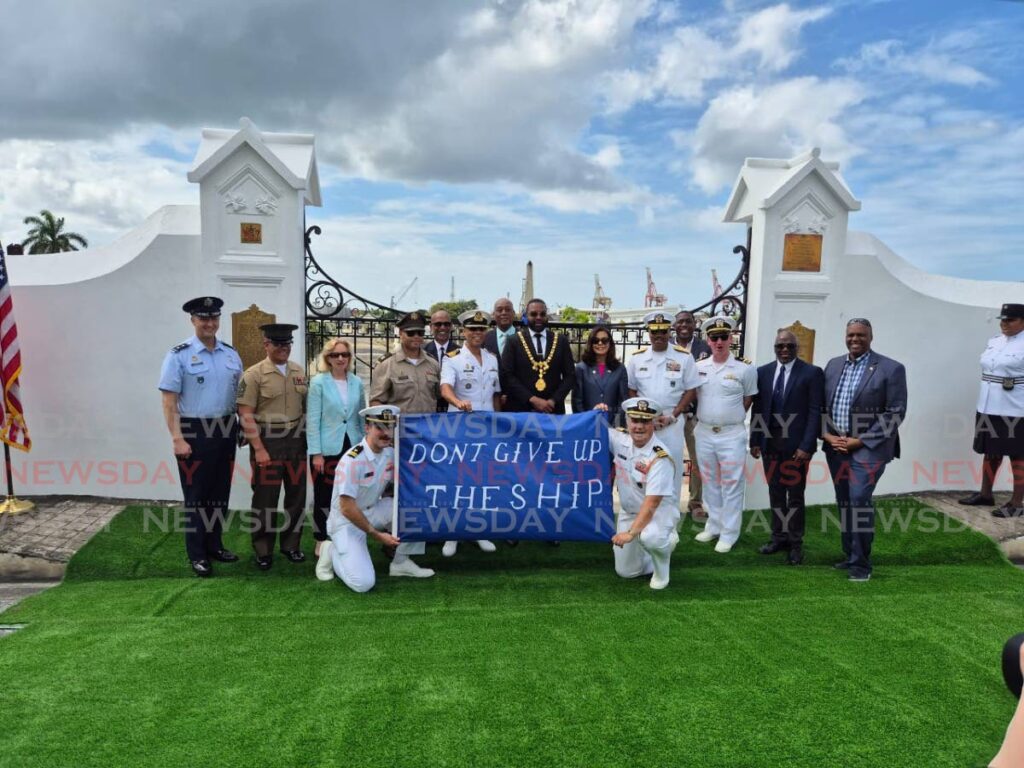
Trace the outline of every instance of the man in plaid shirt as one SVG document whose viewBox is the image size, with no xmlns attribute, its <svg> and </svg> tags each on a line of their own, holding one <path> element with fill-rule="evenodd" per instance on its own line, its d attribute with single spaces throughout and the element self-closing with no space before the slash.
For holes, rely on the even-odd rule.
<svg viewBox="0 0 1024 768">
<path fill-rule="evenodd" d="M 842 545 L 846 559 L 836 564 L 835 568 L 847 571 L 849 580 L 857 582 L 869 581 L 872 571 L 870 556 L 875 524 L 873 492 L 888 462 L 900 456 L 898 429 L 906 413 L 907 401 L 906 371 L 903 365 L 872 350 L 873 331 L 869 320 L 855 317 L 846 324 L 846 344 L 849 354 L 831 359 L 825 367 L 825 418 L 823 434 L 824 450 L 833 480 L 841 519 Z"/>
</svg>

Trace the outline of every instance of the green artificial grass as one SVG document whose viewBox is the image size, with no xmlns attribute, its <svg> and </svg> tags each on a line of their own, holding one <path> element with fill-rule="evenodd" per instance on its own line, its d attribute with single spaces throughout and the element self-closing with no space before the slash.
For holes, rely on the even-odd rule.
<svg viewBox="0 0 1024 768">
<path fill-rule="evenodd" d="M 756 553 L 767 529 L 748 532 L 729 556 L 693 541 L 689 523 L 673 559 L 672 584 L 662 593 L 614 575 L 610 545 L 526 543 L 488 556 L 469 543 L 450 561 L 434 546 L 418 561 L 439 571 L 433 580 L 390 579 L 378 552 L 378 586 L 363 596 L 313 578 L 313 558 L 298 567 L 278 558 L 269 574 L 254 570 L 245 533 L 232 529 L 227 543 L 244 557 L 237 565 L 215 564 L 216 578 L 196 580 L 188 569 L 181 535 L 144 529 L 145 510 L 129 507 L 72 560 L 64 584 L 27 601 L 1 617 L 28 627 L 0 641 L 0 765 L 7 766 L 533 766 L 868 767 L 985 766 L 1000 743 L 1015 703 L 1002 684 L 999 661 L 1002 642 L 1024 628 L 1021 604 L 1024 575 L 1008 563 L 991 541 L 909 498 L 882 503 L 872 581 L 854 585 L 829 566 L 840 554 L 834 510 L 809 510 L 806 565 L 797 569 Z"/>
</svg>

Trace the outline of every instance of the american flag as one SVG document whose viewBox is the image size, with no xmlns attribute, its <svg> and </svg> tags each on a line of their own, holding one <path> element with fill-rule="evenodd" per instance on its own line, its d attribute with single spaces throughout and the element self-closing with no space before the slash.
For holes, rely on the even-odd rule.
<svg viewBox="0 0 1024 768">
<path fill-rule="evenodd" d="M 13 311 L 13 302 L 3 249 L 0 245 L 0 380 L 3 386 L 3 421 L 0 427 L 0 440 L 14 447 L 27 451 L 32 447 L 25 422 L 20 395 L 21 358 L 17 332 Z"/>
</svg>

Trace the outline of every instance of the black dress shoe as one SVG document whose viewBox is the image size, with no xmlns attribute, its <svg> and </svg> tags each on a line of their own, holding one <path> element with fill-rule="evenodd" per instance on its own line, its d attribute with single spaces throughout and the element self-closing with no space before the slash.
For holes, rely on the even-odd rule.
<svg viewBox="0 0 1024 768">
<path fill-rule="evenodd" d="M 762 554 L 767 555 L 773 554 L 788 548 L 783 545 L 773 541 L 760 547 L 758 551 Z"/>
<path fill-rule="evenodd" d="M 849 570 L 850 566 L 849 561 L 842 561 L 836 563 L 832 566 L 834 569 L 841 570 Z"/>
<path fill-rule="evenodd" d="M 221 549 L 211 554 L 212 559 L 225 563 L 230 563 L 237 562 L 239 559 L 238 555 L 226 549 Z"/>
<path fill-rule="evenodd" d="M 263 571 L 268 571 L 272 567 L 273 559 L 269 554 L 264 556 L 256 556 L 255 560 L 257 568 Z"/>
<path fill-rule="evenodd" d="M 1008 503 L 992 511 L 991 516 L 999 518 L 1008 518 L 1024 516 L 1024 507 L 1013 507 Z"/>
<path fill-rule="evenodd" d="M 304 553 L 300 550 L 282 550 L 281 554 L 293 563 L 299 563 L 304 562 L 306 558 Z"/>
<path fill-rule="evenodd" d="M 204 559 L 190 561 L 191 567 L 196 576 L 203 578 L 211 577 L 213 573 L 211 565 L 209 561 Z"/>
<path fill-rule="evenodd" d="M 519 541 L 517 540 L 506 540 L 505 542 L 506 546 L 510 547 L 511 548 L 517 547 L 519 545 Z"/>
<path fill-rule="evenodd" d="M 397 546 L 386 545 L 382 547 L 382 551 L 385 557 L 389 560 L 393 560 L 395 556 L 397 551 Z"/>
<path fill-rule="evenodd" d="M 995 502 L 993 497 L 989 496 L 983 496 L 980 492 L 976 492 L 967 497 L 959 499 L 958 503 L 962 505 L 973 506 L 993 506 Z"/>
<path fill-rule="evenodd" d="M 788 564 L 794 566 L 802 565 L 803 559 L 802 548 L 796 547 L 798 548 L 791 548 L 788 557 Z"/>
</svg>

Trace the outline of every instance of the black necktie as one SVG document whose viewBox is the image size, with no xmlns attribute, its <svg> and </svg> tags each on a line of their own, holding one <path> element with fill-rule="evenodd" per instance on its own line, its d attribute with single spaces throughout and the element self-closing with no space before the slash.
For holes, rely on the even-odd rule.
<svg viewBox="0 0 1024 768">
<path fill-rule="evenodd" d="M 785 387 L 786 369 L 781 367 L 777 377 L 773 391 L 771 404 L 773 413 L 780 413 L 783 409 L 784 395 Z"/>
<path fill-rule="evenodd" d="M 544 357 L 544 352 L 541 333 L 538 332 L 534 334 L 536 342 L 536 349 L 539 357 Z"/>
</svg>

